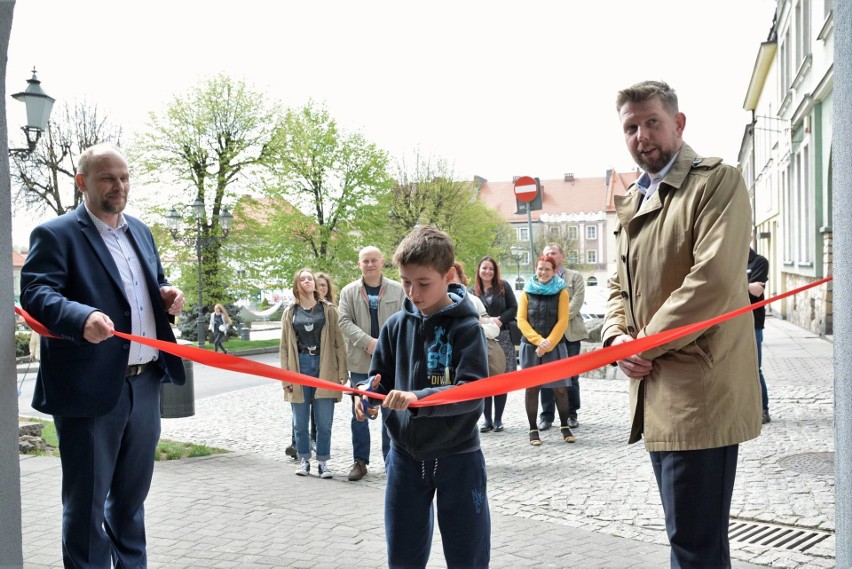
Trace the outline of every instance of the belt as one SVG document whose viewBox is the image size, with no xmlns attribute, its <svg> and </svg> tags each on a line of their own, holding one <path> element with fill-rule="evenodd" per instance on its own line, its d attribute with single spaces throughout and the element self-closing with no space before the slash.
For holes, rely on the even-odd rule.
<svg viewBox="0 0 852 569">
<path fill-rule="evenodd" d="M 132 365 L 128 366 L 126 372 L 126 377 L 130 377 L 139 375 L 143 373 L 149 366 L 153 362 L 145 362 L 147 363 Z"/>
<path fill-rule="evenodd" d="M 313 356 L 315 356 L 319 355 L 318 352 L 318 346 L 309 346 L 311 347 L 301 348 L 297 351 L 301 354 L 305 354 Z"/>
</svg>

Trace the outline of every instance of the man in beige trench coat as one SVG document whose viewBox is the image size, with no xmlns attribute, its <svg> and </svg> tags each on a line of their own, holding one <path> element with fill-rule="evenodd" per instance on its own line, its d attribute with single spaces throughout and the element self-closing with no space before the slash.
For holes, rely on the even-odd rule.
<svg viewBox="0 0 852 569">
<path fill-rule="evenodd" d="M 602 335 L 605 345 L 615 345 L 715 316 L 749 304 L 747 280 L 742 269 L 747 260 L 751 210 L 741 173 L 716 158 L 700 157 L 682 139 L 686 116 L 678 110 L 677 94 L 664 82 L 646 81 L 618 92 L 616 105 L 629 152 L 644 172 L 624 197 L 616 198 L 617 228 L 617 268 L 609 283 L 610 293 Z M 728 524 L 739 443 L 759 436 L 761 425 L 760 390 L 752 318 L 747 314 L 692 335 L 618 361 L 618 366 L 630 380 L 631 444 L 644 437 L 661 495 L 671 549 L 672 568 L 730 567 Z"/>
</svg>

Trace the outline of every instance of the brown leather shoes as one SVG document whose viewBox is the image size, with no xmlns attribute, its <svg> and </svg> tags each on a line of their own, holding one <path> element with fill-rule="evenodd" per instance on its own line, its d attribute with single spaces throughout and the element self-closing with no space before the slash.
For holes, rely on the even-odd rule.
<svg viewBox="0 0 852 569">
<path fill-rule="evenodd" d="M 348 481 L 357 481 L 361 479 L 366 475 L 368 471 L 367 466 L 365 462 L 361 460 L 356 460 L 353 464 L 348 475 Z"/>
</svg>

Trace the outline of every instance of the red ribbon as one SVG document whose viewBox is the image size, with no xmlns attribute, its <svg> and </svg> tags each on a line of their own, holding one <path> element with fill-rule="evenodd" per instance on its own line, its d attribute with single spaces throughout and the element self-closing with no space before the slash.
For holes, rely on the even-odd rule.
<svg viewBox="0 0 852 569">
<path fill-rule="evenodd" d="M 742 307 L 711 319 L 665 331 L 628 342 L 600 349 L 546 364 L 482 379 L 442 391 L 412 403 L 410 407 L 422 407 L 453 403 L 493 396 L 540 385 L 600 368 L 635 354 L 646 351 L 752 311 L 757 308 L 829 282 L 834 278 L 830 276 L 759 302 Z M 218 368 L 307 386 L 358 394 L 384 400 L 385 395 L 372 392 L 367 392 L 234 356 L 205 350 L 195 347 L 138 336 L 115 331 L 116 336 L 155 348 L 185 359 Z M 16 313 L 20 315 L 34 331 L 48 337 L 56 337 L 21 308 L 15 307 Z"/>
</svg>

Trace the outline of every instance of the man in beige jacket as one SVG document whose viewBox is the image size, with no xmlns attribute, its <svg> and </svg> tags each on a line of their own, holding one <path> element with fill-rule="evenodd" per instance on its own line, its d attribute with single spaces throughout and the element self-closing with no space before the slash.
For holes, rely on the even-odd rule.
<svg viewBox="0 0 852 569">
<path fill-rule="evenodd" d="M 747 261 L 751 210 L 741 173 L 717 159 L 700 157 L 681 139 L 687 118 L 679 111 L 676 93 L 664 82 L 646 81 L 619 92 L 616 104 L 628 149 L 644 173 L 623 197 L 615 199 L 617 218 L 617 270 L 609 282 L 610 294 L 602 335 L 605 345 L 614 345 L 706 319 L 749 304 L 744 267 Z M 739 444 L 760 435 L 762 412 L 752 317 L 748 314 L 619 361 L 618 366 L 630 380 L 631 431 L 629 443 L 645 439 L 661 496 L 670 544 L 672 567 L 730 567 L 728 523 Z"/>
<path fill-rule="evenodd" d="M 386 320 L 401 308 L 404 297 L 404 292 L 400 283 L 386 279 L 382 274 L 384 260 L 380 251 L 376 247 L 368 246 L 360 250 L 358 266 L 363 276 L 343 287 L 339 297 L 340 326 L 347 345 L 347 364 L 352 385 L 365 382 L 379 333 Z M 349 481 L 357 481 L 367 474 L 370 451 L 370 431 L 368 422 L 356 420 L 353 402 L 353 416 L 351 422 L 354 461 L 348 476 Z M 382 423 L 382 451 L 385 458 L 390 448 L 390 441 Z M 384 421 L 387 409 L 382 407 Z"/>
<path fill-rule="evenodd" d="M 564 266 L 565 255 L 562 246 L 556 243 L 547 243 L 543 249 L 542 255 L 553 257 L 557 263 L 556 274 L 565 281 L 569 296 L 569 323 L 564 334 L 569 357 L 579 355 L 581 348 L 581 341 L 587 338 L 588 334 L 580 312 L 584 302 L 585 290 L 585 281 L 581 274 Z M 568 428 L 573 429 L 579 428 L 578 411 L 580 407 L 580 394 L 579 375 L 570 377 L 571 382 L 568 388 Z M 553 390 L 548 388 L 542 388 L 540 394 L 542 411 L 540 415 L 538 424 L 539 430 L 548 430 L 552 425 L 555 414 L 555 401 Z"/>
</svg>

